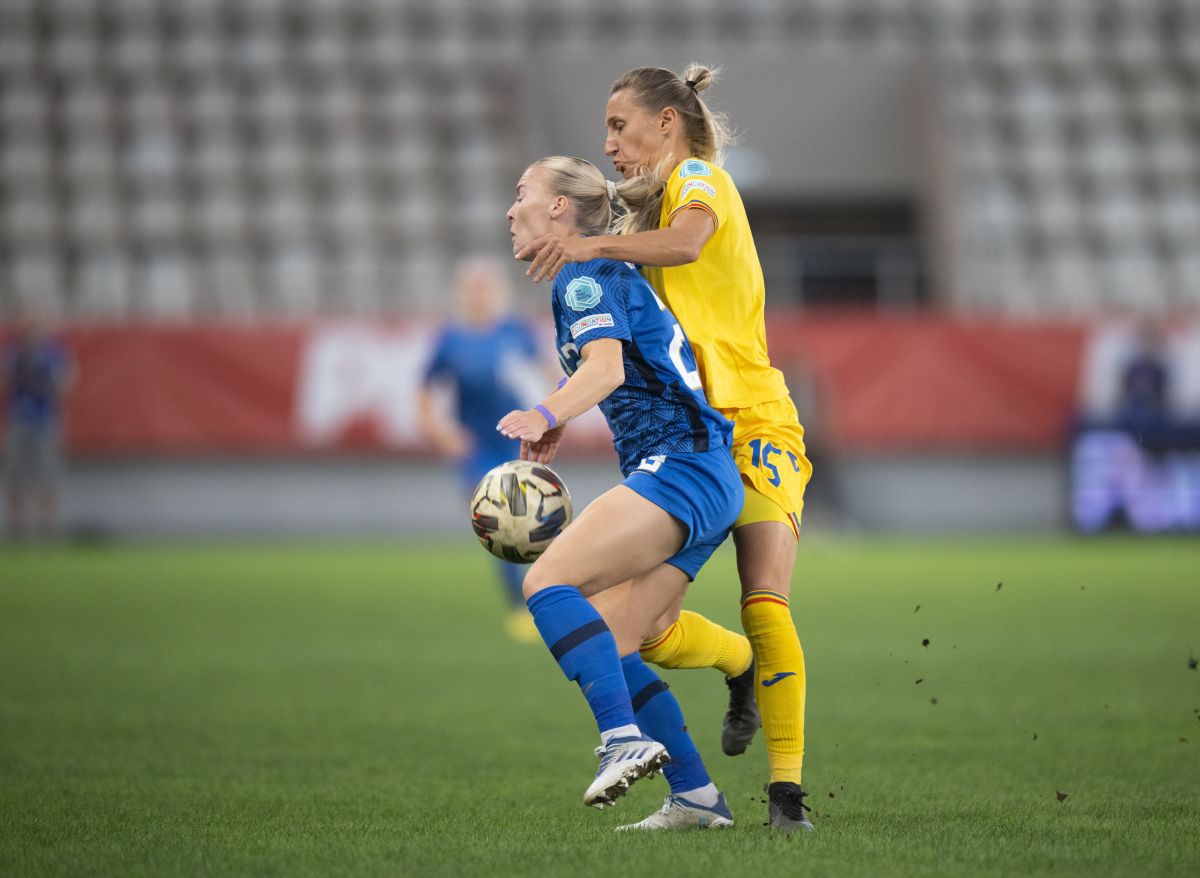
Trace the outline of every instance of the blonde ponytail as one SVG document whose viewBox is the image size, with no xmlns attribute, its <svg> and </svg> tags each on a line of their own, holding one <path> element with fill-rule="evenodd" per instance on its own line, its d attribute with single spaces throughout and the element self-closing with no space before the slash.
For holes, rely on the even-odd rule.
<svg viewBox="0 0 1200 878">
<path fill-rule="evenodd" d="M 615 185 L 618 202 L 625 211 L 616 221 L 613 228 L 613 233 L 618 235 L 631 234 L 658 228 L 665 189 L 665 185 L 659 178 L 660 174 L 643 168 L 634 176 Z"/>
</svg>

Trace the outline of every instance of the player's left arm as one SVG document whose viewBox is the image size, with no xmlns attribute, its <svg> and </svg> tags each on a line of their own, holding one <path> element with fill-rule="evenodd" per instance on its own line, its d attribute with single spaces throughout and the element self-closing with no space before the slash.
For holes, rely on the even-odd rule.
<svg viewBox="0 0 1200 878">
<path fill-rule="evenodd" d="M 507 438 L 517 438 L 532 446 L 542 442 L 548 432 L 558 430 L 570 420 L 588 411 L 624 383 L 623 341 L 617 338 L 599 337 L 586 343 L 580 351 L 581 363 L 565 384 L 532 409 L 523 411 L 514 409 L 497 423 L 497 429 Z"/>
<path fill-rule="evenodd" d="M 698 259 L 704 246 L 716 231 L 716 222 L 711 211 L 697 201 L 676 212 L 668 227 L 625 235 L 609 235 L 579 238 L 553 234 L 542 235 L 517 254 L 517 259 L 530 259 L 531 263 L 526 273 L 535 281 L 552 280 L 566 264 L 604 258 L 647 266 L 666 267 L 690 264 Z"/>
</svg>

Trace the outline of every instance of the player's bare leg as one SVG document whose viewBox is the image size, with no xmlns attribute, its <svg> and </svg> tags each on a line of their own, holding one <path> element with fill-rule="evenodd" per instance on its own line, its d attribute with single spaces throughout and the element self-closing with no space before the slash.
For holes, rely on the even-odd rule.
<svg viewBox="0 0 1200 878">
<path fill-rule="evenodd" d="M 612 803 L 637 780 L 651 775 L 669 761 L 668 749 L 660 742 L 646 736 L 637 725 L 623 667 L 611 632 L 595 609 L 583 598 L 605 591 L 659 566 L 680 549 L 686 536 L 685 527 L 664 510 L 625 486 L 616 486 L 592 503 L 550 546 L 532 566 L 524 581 L 524 592 L 542 638 L 568 678 L 577 682 L 597 721 L 603 744 L 596 751 L 601 760 L 594 779 L 583 795 L 584 803 L 600 809 Z"/>
<path fill-rule="evenodd" d="M 616 640 L 619 654 L 623 656 L 637 650 L 658 624 L 659 618 L 669 613 L 672 607 L 677 613 L 688 586 L 687 576 L 677 568 L 664 564 L 651 573 L 590 596 L 589 601 L 597 610 L 611 629 Z"/>
<path fill-rule="evenodd" d="M 756 692 L 764 730 L 770 771 L 769 796 L 770 826 L 785 831 L 813 829 L 805 814 L 801 776 L 803 753 L 806 682 L 803 654 L 787 602 L 795 563 L 797 539 L 793 529 L 779 521 L 760 521 L 737 528 L 734 533 L 739 575 L 742 588 L 742 624 L 754 648 Z"/>
<path fill-rule="evenodd" d="M 664 668 L 714 668 L 723 672 L 729 692 L 728 706 L 722 721 L 721 745 L 724 754 L 734 756 L 744 753 L 761 724 L 755 699 L 753 655 L 748 639 L 740 633 L 727 629 L 696 613 L 682 610 L 683 592 L 678 597 L 646 633 L 641 649 L 643 659 Z"/>
<path fill-rule="evenodd" d="M 524 593 L 527 598 L 543 588 L 569 582 L 588 597 L 631 580 L 656 568 L 680 549 L 686 536 L 685 527 L 665 510 L 623 485 L 618 485 L 603 494 L 589 505 L 532 566 L 524 581 Z"/>
<path fill-rule="evenodd" d="M 774 521 L 763 521 L 739 527 L 732 532 L 737 553 L 737 566 L 743 597 L 751 590 L 768 589 L 789 597 L 797 550 L 797 537 L 788 525 Z"/>
<path fill-rule="evenodd" d="M 664 744 L 671 755 L 671 762 L 662 769 L 671 789 L 662 808 L 640 821 L 618 827 L 620 831 L 706 829 L 733 826 L 733 817 L 725 798 L 710 777 L 687 729 L 687 725 L 678 703 L 668 687 L 641 658 L 640 645 L 662 615 L 673 610 L 676 615 L 688 585 L 688 575 L 673 565 L 664 563 L 646 575 L 593 595 L 589 600 L 609 626 L 616 640 L 639 728 L 646 734 Z"/>
</svg>

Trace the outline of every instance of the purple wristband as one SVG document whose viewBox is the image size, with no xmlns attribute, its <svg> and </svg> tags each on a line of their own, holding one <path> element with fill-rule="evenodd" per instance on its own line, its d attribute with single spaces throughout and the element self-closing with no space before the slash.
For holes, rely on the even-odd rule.
<svg viewBox="0 0 1200 878">
<path fill-rule="evenodd" d="M 556 389 L 561 389 L 568 382 L 569 378 L 565 376 L 558 382 Z"/>
<path fill-rule="evenodd" d="M 541 404 L 538 404 L 533 407 L 535 411 L 539 412 L 546 420 L 548 424 L 548 429 L 554 429 L 557 425 L 557 420 L 553 414 L 548 408 Z"/>
</svg>

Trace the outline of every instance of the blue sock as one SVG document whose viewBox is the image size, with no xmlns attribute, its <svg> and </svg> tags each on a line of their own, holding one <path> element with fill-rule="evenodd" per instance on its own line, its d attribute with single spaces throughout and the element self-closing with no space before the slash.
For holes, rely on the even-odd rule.
<svg viewBox="0 0 1200 878">
<path fill-rule="evenodd" d="M 527 568 L 523 566 L 503 561 L 496 560 L 502 578 L 505 594 L 511 608 L 517 608 L 524 605 L 523 590 L 523 583 L 524 573 Z"/>
<path fill-rule="evenodd" d="M 562 585 L 545 589 L 532 596 L 527 603 L 537 628 L 565 675 L 579 685 L 592 710 L 600 732 L 635 723 L 634 714 L 613 635 L 599 614 L 575 587 Z"/>
<path fill-rule="evenodd" d="M 662 769 L 673 794 L 704 787 L 711 782 L 702 760 L 687 730 L 679 703 L 666 684 L 641 658 L 636 651 L 620 660 L 638 726 L 642 732 L 665 746 L 672 760 Z"/>
</svg>

